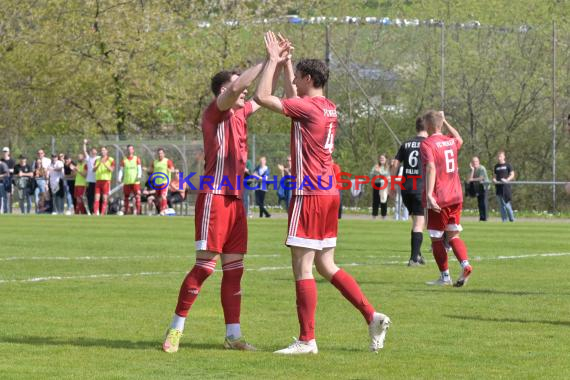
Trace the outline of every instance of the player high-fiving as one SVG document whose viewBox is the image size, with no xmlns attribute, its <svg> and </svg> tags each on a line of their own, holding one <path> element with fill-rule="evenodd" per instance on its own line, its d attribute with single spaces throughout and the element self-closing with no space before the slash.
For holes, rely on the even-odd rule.
<svg viewBox="0 0 570 380">
<path fill-rule="evenodd" d="M 318 352 L 315 336 L 315 316 L 317 300 L 316 283 L 312 273 L 313 263 L 321 275 L 333 284 L 362 314 L 368 326 L 371 341 L 370 349 L 375 352 L 382 348 L 390 320 L 386 315 L 377 312 L 364 295 L 354 278 L 335 264 L 334 253 L 336 245 L 338 224 L 337 214 L 340 200 L 333 168 L 332 154 L 337 125 L 337 114 L 336 105 L 324 96 L 324 88 L 329 78 L 329 70 L 325 63 L 316 59 L 307 59 L 299 61 L 294 72 L 291 60 L 292 45 L 286 39 L 269 32 L 264 35 L 268 57 L 256 93 L 256 100 L 262 106 L 291 118 L 291 141 L 292 175 L 297 179 L 289 209 L 289 219 L 286 245 L 291 248 L 293 269 L 295 279 L 297 310 L 300 327 L 300 336 L 291 346 L 275 352 L 279 354 L 309 354 Z M 271 95 L 271 83 L 279 64 L 284 64 L 286 100 Z"/>
</svg>

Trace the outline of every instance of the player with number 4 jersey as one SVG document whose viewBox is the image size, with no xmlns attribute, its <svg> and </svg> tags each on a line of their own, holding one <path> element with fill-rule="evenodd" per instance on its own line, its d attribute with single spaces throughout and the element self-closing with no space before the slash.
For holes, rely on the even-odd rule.
<svg viewBox="0 0 570 380">
<path fill-rule="evenodd" d="M 256 93 L 256 101 L 262 106 L 291 118 L 291 141 L 292 175 L 296 178 L 295 187 L 289 209 L 288 230 L 286 243 L 291 249 L 293 270 L 295 279 L 297 311 L 301 334 L 291 345 L 274 353 L 289 355 L 318 353 L 315 337 L 315 316 L 317 300 L 316 283 L 312 273 L 313 263 L 321 275 L 333 284 L 349 302 L 361 312 L 368 326 L 370 338 L 370 349 L 375 352 L 382 348 L 391 319 L 385 315 L 377 312 L 364 295 L 355 279 L 335 264 L 334 257 L 337 236 L 339 199 L 333 168 L 332 154 L 337 123 L 337 113 L 335 104 L 323 96 L 323 89 L 328 79 L 329 71 L 325 63 L 315 59 L 306 59 L 298 62 L 295 73 L 290 59 L 291 48 L 290 43 L 282 37 L 277 38 L 271 31 L 264 35 L 268 56 Z M 271 83 L 279 64 L 284 65 L 286 100 L 271 95 Z"/>
<path fill-rule="evenodd" d="M 458 154 L 463 142 L 459 134 L 445 119 L 443 112 L 429 111 L 422 118 L 430 136 L 421 145 L 420 152 L 425 178 L 425 184 L 422 198 L 424 206 L 428 208 L 427 219 L 427 226 L 432 242 L 433 254 L 441 273 L 439 280 L 428 283 L 430 285 L 451 285 L 452 283 L 448 268 L 447 253 L 443 242 L 445 232 L 450 245 L 462 268 L 462 273 L 454 286 L 461 287 L 466 283 L 472 271 L 472 267 L 469 263 L 466 246 L 459 236 L 461 229 L 460 221 L 463 197 L 458 168 Z M 450 131 L 450 136 L 442 135 L 441 130 L 444 125 Z"/>
</svg>

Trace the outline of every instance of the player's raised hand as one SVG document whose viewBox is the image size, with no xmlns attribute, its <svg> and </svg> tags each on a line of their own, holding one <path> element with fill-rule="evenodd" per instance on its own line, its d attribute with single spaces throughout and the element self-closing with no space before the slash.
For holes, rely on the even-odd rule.
<svg viewBox="0 0 570 380">
<path fill-rule="evenodd" d="M 440 206 L 438 204 L 433 196 L 434 195 L 430 195 L 426 197 L 427 204 L 427 208 L 439 213 L 441 210 Z"/>
<path fill-rule="evenodd" d="M 265 44 L 268 56 L 268 58 L 276 61 L 280 63 L 285 61 L 287 55 L 282 53 L 287 50 L 287 45 L 281 46 L 278 39 L 272 31 L 268 31 L 264 36 Z"/>
<path fill-rule="evenodd" d="M 290 41 L 284 36 L 280 33 L 279 32 L 277 36 L 279 43 L 280 47 L 284 50 L 282 54 L 286 54 L 285 59 L 287 60 L 291 60 L 294 47 Z"/>
</svg>

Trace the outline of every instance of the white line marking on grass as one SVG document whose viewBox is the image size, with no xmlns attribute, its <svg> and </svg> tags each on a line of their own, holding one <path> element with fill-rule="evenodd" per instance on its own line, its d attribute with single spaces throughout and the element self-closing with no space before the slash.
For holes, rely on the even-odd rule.
<svg viewBox="0 0 570 380">
<path fill-rule="evenodd" d="M 36 277 L 25 279 L 18 279 L 0 280 L 0 284 L 11 283 L 32 283 L 52 281 L 72 280 L 95 279 L 129 278 L 129 277 L 146 276 L 177 275 L 187 274 L 188 272 L 145 272 L 133 273 L 111 274 L 99 274 L 68 276 L 56 276 Z M 478 261 L 497 260 L 511 260 L 538 257 L 555 257 L 570 256 L 570 252 L 565 252 L 561 253 L 549 253 L 533 254 L 510 256 L 502 256 L 483 258 L 473 258 Z M 375 266 L 378 265 L 399 265 L 407 263 L 407 261 L 383 261 L 372 263 L 346 263 L 338 264 L 342 267 Z M 246 268 L 246 271 L 262 272 L 267 271 L 290 270 L 292 266 L 286 266 L 261 267 L 257 268 Z M 215 272 L 222 272 L 220 269 Z"/>
<path fill-rule="evenodd" d="M 37 277 L 25 279 L 0 280 L 0 284 L 3 283 L 30 283 L 52 281 L 86 279 L 111 278 L 120 278 L 124 277 L 145 276 L 162 275 L 173 274 L 179 274 L 183 272 L 141 272 L 139 273 L 109 274 L 95 274 L 89 275 L 67 276 L 55 276 Z"/>
<path fill-rule="evenodd" d="M 570 256 L 570 252 L 563 252 L 561 253 L 548 253 L 534 254 L 530 254 L 511 256 L 499 256 L 495 258 L 487 258 L 484 260 L 490 260 L 488 259 L 495 260 L 493 259 L 499 260 L 518 259 L 522 258 L 541 257 L 555 257 L 566 256 Z"/>
<path fill-rule="evenodd" d="M 79 261 L 111 260 L 147 259 L 149 260 L 162 259 L 191 259 L 195 257 L 191 254 L 187 256 L 174 256 L 170 255 L 160 256 L 75 256 L 47 256 L 43 257 L 41 256 L 16 256 L 0 258 L 0 261 L 18 261 L 22 260 L 43 261 L 70 261 L 74 260 Z M 275 254 L 265 255 L 247 254 L 246 257 L 253 257 L 257 258 L 262 257 L 280 257 L 283 255 Z"/>
</svg>

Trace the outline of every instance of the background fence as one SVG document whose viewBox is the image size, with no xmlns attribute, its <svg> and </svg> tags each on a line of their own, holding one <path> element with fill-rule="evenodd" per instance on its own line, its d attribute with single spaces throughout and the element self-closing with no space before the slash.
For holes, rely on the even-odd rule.
<svg viewBox="0 0 570 380">
<path fill-rule="evenodd" d="M 198 176 L 203 174 L 203 144 L 201 140 L 188 136 L 181 136 L 176 138 L 148 139 L 140 137 L 123 140 L 115 139 L 90 139 L 90 146 L 107 146 L 110 156 L 118 160 L 123 159 L 128 144 L 134 144 L 137 154 L 141 159 L 144 167 L 149 167 L 156 156 L 156 150 L 160 147 L 164 149 L 166 156 L 172 160 L 177 168 L 187 174 L 193 172 L 198 174 L 191 181 L 198 188 Z M 272 175 L 280 176 L 279 164 L 286 165 L 289 148 L 289 134 L 258 135 L 252 133 L 249 137 L 249 157 L 255 165 L 261 156 L 265 156 Z M 513 207 L 518 210 L 532 211 L 541 213 L 549 210 L 548 206 L 551 198 L 551 185 L 545 181 L 541 183 L 530 183 L 513 184 Z M 45 149 L 47 156 L 51 153 L 66 153 L 75 158 L 82 150 L 82 137 L 62 137 L 46 136 L 45 138 L 35 139 L 22 148 L 16 148 L 13 152 L 14 157 L 24 153 L 31 162 L 39 148 Z M 347 207 L 360 208 L 362 213 L 372 205 L 372 188 L 366 185 L 361 196 L 355 198 L 350 195 L 350 191 L 344 191 L 343 204 Z M 556 185 L 558 211 L 570 211 L 570 194 L 566 193 L 563 181 Z M 343 170 L 355 175 L 367 175 L 375 162 L 371 159 L 363 169 L 359 169 L 337 157 L 336 161 Z M 269 190 L 265 202 L 270 206 L 278 206 L 277 191 Z M 488 190 L 490 208 L 498 210 L 494 194 L 494 185 Z M 465 197 L 465 208 L 477 210 L 476 198 Z M 490 178 L 496 160 L 480 161 L 487 168 Z M 462 179 L 466 179 L 470 170 L 467 162 L 459 168 Z M 534 181 L 536 178 L 517 175 L 517 181 Z M 515 170 L 520 173 L 519 168 L 521 163 L 510 160 Z M 113 180 L 115 185 L 118 169 L 118 164 Z M 395 149 L 389 153 L 389 158 L 394 157 Z M 389 202 L 391 208 L 395 204 L 392 198 Z"/>
</svg>

